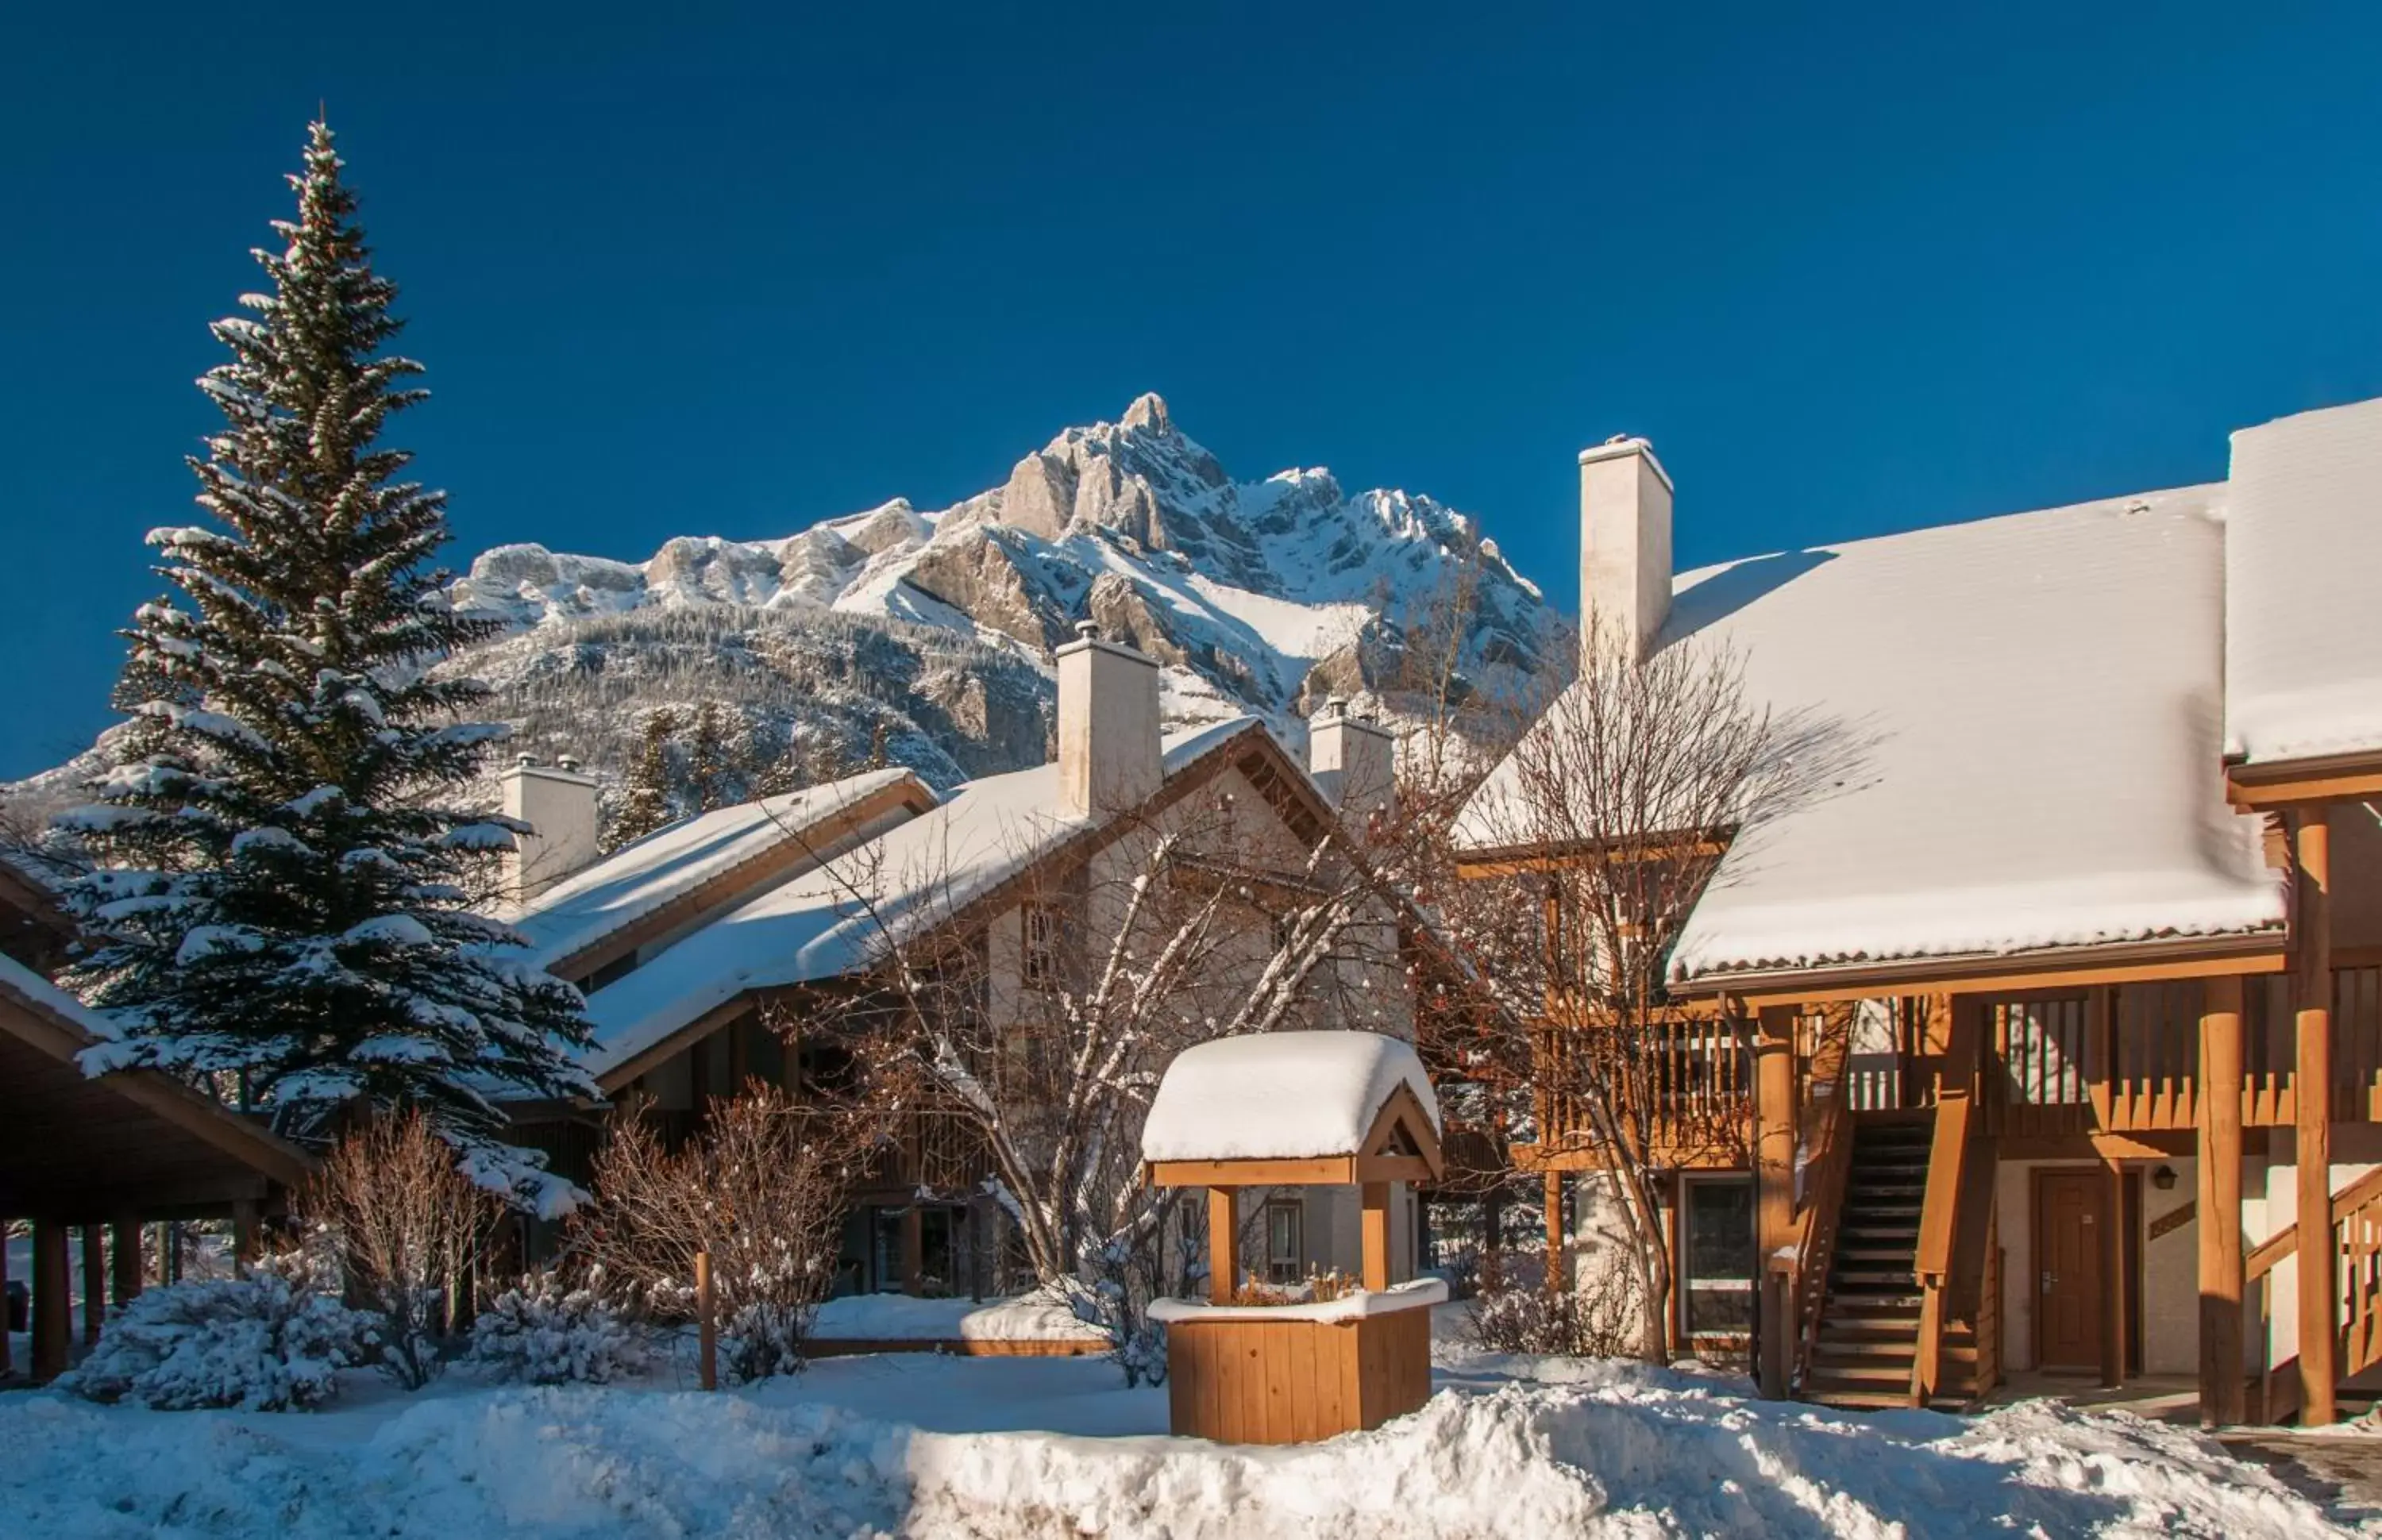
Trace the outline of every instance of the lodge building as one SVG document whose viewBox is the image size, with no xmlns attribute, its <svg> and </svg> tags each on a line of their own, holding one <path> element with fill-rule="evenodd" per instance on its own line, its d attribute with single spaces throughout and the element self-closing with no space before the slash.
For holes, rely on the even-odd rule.
<svg viewBox="0 0 2382 1540">
<path fill-rule="evenodd" d="M 2365 590 L 2382 550 L 2382 401 L 2290 417 L 2234 434 L 2226 481 L 1672 571 L 1673 482 L 1645 441 L 1621 438 L 1580 455 L 1583 608 L 1644 655 L 1688 645 L 1725 650 L 1758 708 L 1841 730 L 1848 754 L 1823 791 L 1737 828 L 1668 959 L 1678 1118 L 1719 1116 L 1741 1131 L 1669 1170 L 1677 1288 L 1664 1306 L 1689 1345 L 1757 1341 L 1764 1387 L 1848 1404 L 1971 1403 L 2012 1374 L 2195 1375 L 2207 1418 L 2326 1422 L 2382 1361 L 2382 627 Z M 1599 1265 L 1598 1148 L 1559 1099 L 1541 1097 L 1537 1138 L 1515 1156 L 1546 1180 L 1551 1241 L 1579 1268 Z M 1481 878 L 1571 853 L 1498 848 L 1497 799 L 1520 795 L 1509 762 L 1465 813 L 1466 871 Z"/>
</svg>

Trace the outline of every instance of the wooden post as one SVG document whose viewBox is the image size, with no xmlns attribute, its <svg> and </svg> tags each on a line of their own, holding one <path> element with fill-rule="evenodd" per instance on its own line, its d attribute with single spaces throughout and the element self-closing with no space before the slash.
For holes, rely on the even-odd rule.
<svg viewBox="0 0 2382 1540">
<path fill-rule="evenodd" d="M 39 1218 L 33 1224 L 32 1247 L 31 1374 L 35 1380 L 46 1382 L 68 1368 L 71 1332 L 70 1276 L 67 1227 L 54 1221 Z"/>
<path fill-rule="evenodd" d="M 2328 829 L 2324 808 L 2299 809 L 2292 816 L 2296 1022 L 2295 1142 L 2299 1360 L 2302 1388 L 2302 1425 L 2327 1425 L 2336 1418 L 2338 1285 L 2330 1183 L 2331 1045 L 2330 1041 L 2331 972 Z"/>
<path fill-rule="evenodd" d="M 1390 1287 L 1390 1183 L 1378 1181 L 1363 1183 L 1360 1190 L 1362 1205 L 1360 1243 L 1361 1284 L 1369 1291 L 1381 1291 Z"/>
<path fill-rule="evenodd" d="M 2234 1425 L 2245 1419 L 2245 1391 L 2242 1334 L 2243 1260 L 2241 1224 L 2241 1130 L 2243 1060 L 2243 985 L 2240 977 L 2221 977 L 2205 983 L 2201 1027 L 2199 1118 L 2196 1131 L 2200 1407 L 2204 1426 Z"/>
<path fill-rule="evenodd" d="M 80 1228 L 80 1275 L 84 1309 L 83 1337 L 86 1345 L 95 1344 L 99 1340 L 105 1315 L 106 1288 L 104 1230 L 100 1225 L 87 1223 Z"/>
<path fill-rule="evenodd" d="M 707 1392 L 718 1389 L 716 1307 L 708 1252 L 697 1252 L 694 1261 L 694 1275 L 699 1338 L 699 1369 L 701 1387 Z"/>
<path fill-rule="evenodd" d="M 1571 1280 L 1565 1277 L 1565 1256 L 1566 1237 L 1565 1233 L 1563 1179 L 1560 1170 L 1550 1167 L 1542 1177 L 1543 1224 L 1546 1253 L 1543 1287 L 1550 1292 L 1567 1289 Z"/>
<path fill-rule="evenodd" d="M 711 1067 L 713 1057 L 713 1044 L 709 1037 L 701 1037 L 688 1046 L 691 1095 L 691 1127 L 698 1133 L 708 1124 L 712 1098 L 711 1086 Z"/>
<path fill-rule="evenodd" d="M 1755 1044 L 1755 1179 L 1756 1277 L 1766 1280 L 1774 1277 L 1779 1252 L 1794 1247 L 1794 1158 L 1796 1137 L 1794 1045 L 1799 1009 L 1790 1006 L 1763 1008 L 1760 1013 Z M 1792 1323 L 1786 1302 L 1793 1292 L 1790 1266 L 1787 1288 L 1763 1287 L 1758 1296 L 1759 1387 L 1764 1398 L 1785 1398 L 1790 1378 Z"/>
<path fill-rule="evenodd" d="M 8 1294 L 7 1239 L 10 1221 L 0 1216 L 0 1378 L 12 1372 L 12 1356 L 11 1338 L 13 1327 L 7 1305 Z"/>
<path fill-rule="evenodd" d="M 901 1264 L 903 1273 L 902 1293 L 916 1297 L 923 1292 L 924 1234 L 924 1208 L 915 1199 L 901 1214 Z"/>
<path fill-rule="evenodd" d="M 1239 1281 L 1240 1265 L 1234 1189 L 1221 1186 L 1209 1188 L 1209 1241 L 1211 1302 L 1220 1304 L 1228 1302 Z"/>
<path fill-rule="evenodd" d="M 2125 1381 L 2127 1333 L 2125 1272 L 2125 1173 L 2117 1160 L 2107 1161 L 2104 1223 L 2101 1235 L 2103 1299 L 2102 1303 L 2101 1385 L 2115 1389 Z"/>
<path fill-rule="evenodd" d="M 259 1205 L 254 1199 L 234 1199 L 232 1205 L 234 1241 L 233 1253 L 236 1276 L 244 1277 L 260 1253 L 260 1225 Z"/>
</svg>

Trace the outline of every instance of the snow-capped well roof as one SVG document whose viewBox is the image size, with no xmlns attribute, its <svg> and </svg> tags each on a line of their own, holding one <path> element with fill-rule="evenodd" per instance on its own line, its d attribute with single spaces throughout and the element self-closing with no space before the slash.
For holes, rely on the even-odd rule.
<svg viewBox="0 0 2382 1540">
<path fill-rule="evenodd" d="M 2207 487 L 2123 497 L 1741 561 L 1682 577 L 1661 645 L 1716 644 L 1741 663 L 1748 696 L 1818 739 L 1811 752 L 1842 758 L 1813 793 L 1740 831 L 1673 951 L 1674 978 L 2265 931 L 2283 923 L 2282 892 L 2262 858 L 2259 823 L 2227 807 L 2221 772 L 2223 531 Z M 1502 821 L 1478 799 L 1458 833 L 1481 846 Z M 1512 794 L 1511 764 L 1483 787 L 1480 799 Z"/>
<path fill-rule="evenodd" d="M 599 1078 L 745 991 L 820 981 L 866 966 L 888 946 L 930 928 L 1062 841 L 1098 826 L 1099 816 L 1064 812 L 1056 764 L 964 783 L 941 804 L 851 853 L 731 911 L 589 998 L 588 1016 L 597 1045 L 587 1066 Z M 1170 779 L 1229 743 L 1266 729 L 1255 718 L 1242 718 L 1173 735 L 1163 744 L 1163 769 Z"/>
<path fill-rule="evenodd" d="M 511 923 L 530 941 L 533 961 L 545 968 L 584 950 L 707 883 L 790 842 L 811 838 L 821 825 L 877 793 L 911 780 L 922 802 L 931 802 L 932 794 L 905 769 L 890 768 L 867 772 L 798 791 L 762 799 L 688 817 L 638 840 L 539 894 Z"/>
<path fill-rule="evenodd" d="M 1435 1130 L 1440 1125 L 1437 1102 L 1414 1046 L 1401 1039 L 1355 1031 L 1307 1031 L 1252 1034 L 1209 1041 L 1182 1051 L 1165 1071 L 1144 1126 L 1142 1151 L 1144 1161 L 1298 1160 L 1357 1155 L 1382 1109 L 1401 1084 L 1411 1089 Z"/>
<path fill-rule="evenodd" d="M 2233 434 L 2226 521 L 2226 747 L 2253 764 L 2382 750 L 2382 625 L 2373 617 L 2372 574 L 2382 568 L 2382 399 L 2291 416 Z"/>
</svg>

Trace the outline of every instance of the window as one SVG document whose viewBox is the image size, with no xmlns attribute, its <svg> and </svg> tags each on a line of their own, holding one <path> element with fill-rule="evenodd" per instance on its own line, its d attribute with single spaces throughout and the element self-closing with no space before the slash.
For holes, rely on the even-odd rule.
<svg viewBox="0 0 2382 1540">
<path fill-rule="evenodd" d="M 638 954 L 634 949 L 607 962 L 593 972 L 580 985 L 583 993 L 592 993 L 627 975 L 638 966 Z"/>
<path fill-rule="evenodd" d="M 1271 1201 L 1265 1205 L 1264 1216 L 1266 1269 L 1268 1281 L 1277 1284 L 1295 1284 L 1304 1279 L 1307 1273 L 1303 1239 L 1303 1206 L 1295 1201 Z"/>
<path fill-rule="evenodd" d="M 1743 1337 L 1752 1329 L 1754 1297 L 1753 1193 L 1751 1180 L 1742 1178 L 1689 1179 L 1683 1183 L 1681 1298 L 1687 1337 Z"/>
<path fill-rule="evenodd" d="M 1057 911 L 1042 904 L 1027 904 L 1021 908 L 1022 947 L 1021 958 L 1021 979 L 1026 988 L 1044 990 L 1057 988 L 1059 982 L 1058 961 L 1060 925 Z"/>
</svg>

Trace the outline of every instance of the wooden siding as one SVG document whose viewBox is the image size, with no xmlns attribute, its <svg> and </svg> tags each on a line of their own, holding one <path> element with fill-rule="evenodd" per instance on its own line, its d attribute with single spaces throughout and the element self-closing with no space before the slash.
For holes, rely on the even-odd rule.
<svg viewBox="0 0 2382 1540">
<path fill-rule="evenodd" d="M 1430 1395 L 1429 1310 L 1410 1309 L 1340 1322 L 1235 1319 L 1173 1322 L 1168 1331 L 1170 1414 L 1173 1434 L 1239 1444 L 1300 1444 L 1376 1426 L 1422 1405 Z"/>
</svg>

